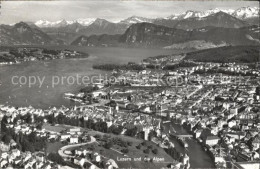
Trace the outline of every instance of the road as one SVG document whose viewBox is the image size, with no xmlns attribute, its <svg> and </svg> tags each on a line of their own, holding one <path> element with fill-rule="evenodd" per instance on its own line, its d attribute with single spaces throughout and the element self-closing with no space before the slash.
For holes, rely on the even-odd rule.
<svg viewBox="0 0 260 169">
<path fill-rule="evenodd" d="M 69 148 L 73 148 L 89 144 L 96 142 L 99 143 L 95 140 L 97 139 L 92 136 L 89 137 L 91 138 L 89 142 L 77 144 L 69 145 L 62 147 L 58 150 L 58 152 L 60 156 L 65 158 L 68 157 L 75 157 L 64 153 L 65 150 Z M 106 157 L 101 155 L 103 157 L 107 159 L 109 159 L 110 163 L 111 161 L 114 167 L 115 165 L 117 169 L 118 167 L 116 163 L 113 159 L 110 159 Z M 95 165 L 92 162 L 86 159 L 85 158 L 85 162 L 87 162 L 93 165 Z M 96 168 L 94 169 L 100 169 L 96 166 L 95 166 Z"/>
<path fill-rule="evenodd" d="M 89 137 L 91 138 L 89 142 L 76 144 L 71 145 L 67 145 L 63 147 L 61 147 L 58 151 L 58 152 L 61 157 L 66 157 L 64 158 L 71 157 L 75 157 L 64 153 L 65 150 L 69 148 L 72 148 L 81 146 L 89 144 L 96 142 L 96 139 L 92 136 Z"/>
</svg>

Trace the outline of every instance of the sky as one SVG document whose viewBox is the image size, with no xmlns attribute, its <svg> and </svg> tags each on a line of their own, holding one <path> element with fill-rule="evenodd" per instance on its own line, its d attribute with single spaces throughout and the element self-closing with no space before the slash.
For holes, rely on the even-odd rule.
<svg viewBox="0 0 260 169">
<path fill-rule="evenodd" d="M 124 1 L 120 0 L 106 1 L 101 0 L 97 1 L 82 0 L 80 1 L 2 1 L 0 11 L 0 24 L 13 24 L 21 21 L 34 22 L 38 20 L 42 20 L 55 21 L 64 19 L 67 20 L 73 20 L 81 18 L 99 18 L 106 19 L 110 21 L 118 21 L 134 15 L 139 16 L 153 18 L 162 17 L 166 17 L 176 13 L 181 13 L 190 10 L 205 11 L 205 10 L 217 8 L 222 9 L 235 9 L 248 6 L 253 7 L 259 6 L 259 1 L 232 1 L 228 0 L 224 1 L 140 1 L 136 1 L 132 0 Z"/>
</svg>

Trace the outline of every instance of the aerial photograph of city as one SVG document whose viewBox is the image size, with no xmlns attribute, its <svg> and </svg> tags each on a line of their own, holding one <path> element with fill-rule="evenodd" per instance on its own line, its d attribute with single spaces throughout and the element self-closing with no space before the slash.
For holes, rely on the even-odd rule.
<svg viewBox="0 0 260 169">
<path fill-rule="evenodd" d="M 0 169 L 211 169 L 215 168 L 240 169 L 260 169 L 260 14 L 258 1 L 229 0 L 103 0 L 12 0 L 8 1 L 0 0 Z"/>
</svg>

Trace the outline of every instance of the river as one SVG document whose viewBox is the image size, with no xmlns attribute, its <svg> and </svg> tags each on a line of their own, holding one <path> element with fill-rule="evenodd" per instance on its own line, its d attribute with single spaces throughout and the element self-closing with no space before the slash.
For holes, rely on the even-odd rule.
<svg viewBox="0 0 260 169">
<path fill-rule="evenodd" d="M 190 162 L 191 168 L 214 168 L 214 162 L 207 152 L 205 152 L 201 145 L 196 139 L 192 138 L 190 138 L 186 139 L 186 140 L 188 144 L 188 148 L 186 149 L 183 147 L 177 139 L 172 137 L 171 139 L 170 137 L 170 141 L 173 142 L 177 151 L 184 153 L 184 152 L 187 153 L 190 158 Z M 177 124 L 170 122 L 172 123 L 168 123 L 164 124 L 165 130 L 164 130 L 167 134 L 170 129 L 172 133 L 173 131 L 172 127 L 173 127 L 177 134 L 189 134 L 186 129 L 179 124 Z"/>
<path fill-rule="evenodd" d="M 109 48 L 87 47 L 63 46 L 45 46 L 50 49 L 66 49 L 75 50 L 88 53 L 90 56 L 84 59 L 64 59 L 45 61 L 24 62 L 24 63 L 13 65 L 4 65 L 0 66 L 0 104 L 16 106 L 27 106 L 31 105 L 36 108 L 46 108 L 54 106 L 71 106 L 76 103 L 63 98 L 63 94 L 66 92 L 76 92 L 85 85 L 82 83 L 70 83 L 74 81 L 69 81 L 69 77 L 73 76 L 76 81 L 76 76 L 80 77 L 80 81 L 84 75 L 91 77 L 95 75 L 99 75 L 106 76 L 109 72 L 91 69 L 93 64 L 102 63 L 112 63 L 121 64 L 131 62 L 139 63 L 142 59 L 153 56 L 177 53 L 181 53 L 184 51 L 178 50 L 148 49 L 120 48 Z M 22 76 L 26 76 L 27 81 L 29 77 L 38 78 L 36 84 L 29 86 L 28 83 L 24 85 L 20 85 L 19 81 Z M 53 81 L 59 79 L 59 83 L 57 85 L 53 85 Z M 62 77 L 64 77 L 62 84 Z M 24 78 L 20 80 L 26 79 Z"/>
</svg>

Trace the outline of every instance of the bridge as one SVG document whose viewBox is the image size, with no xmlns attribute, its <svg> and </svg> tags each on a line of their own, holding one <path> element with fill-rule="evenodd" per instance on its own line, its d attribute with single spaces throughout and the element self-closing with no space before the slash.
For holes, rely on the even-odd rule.
<svg viewBox="0 0 260 169">
<path fill-rule="evenodd" d="M 193 136 L 194 135 L 186 134 L 179 134 L 171 133 L 170 136 L 176 137 L 182 140 L 184 140 L 186 138 L 192 138 Z"/>
</svg>

